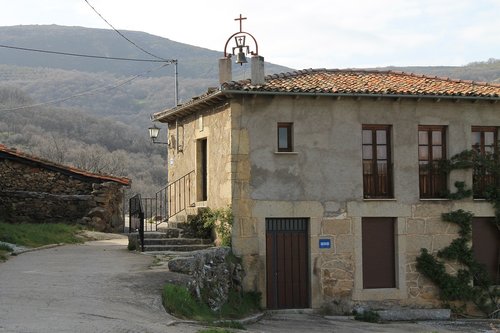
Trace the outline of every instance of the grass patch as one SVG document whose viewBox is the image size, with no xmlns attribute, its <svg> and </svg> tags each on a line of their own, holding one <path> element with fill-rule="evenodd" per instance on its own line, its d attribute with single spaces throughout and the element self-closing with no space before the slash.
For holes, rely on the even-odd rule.
<svg viewBox="0 0 500 333">
<path fill-rule="evenodd" d="M 0 223 L 0 241 L 28 247 L 38 247 L 51 244 L 66 243 L 66 244 L 81 243 L 82 239 L 76 236 L 81 229 L 79 226 L 62 224 L 14 224 Z"/>
<path fill-rule="evenodd" d="M 216 326 L 243 329 L 244 327 L 239 323 L 235 321 L 216 322 L 222 320 L 227 320 L 243 318 L 249 315 L 256 313 L 260 311 L 260 294 L 256 293 L 245 293 L 242 295 L 236 292 L 231 292 L 227 303 L 223 306 L 219 312 L 214 312 L 205 304 L 196 300 L 191 294 L 186 287 L 169 284 L 165 284 L 163 292 L 163 305 L 168 312 L 177 317 L 195 320 L 211 324 Z M 214 331 L 215 332 L 225 332 L 224 330 Z"/>
<path fill-rule="evenodd" d="M 163 304 L 166 310 L 174 316 L 186 319 L 192 319 L 204 322 L 212 322 L 217 319 L 215 315 L 207 305 L 202 303 L 197 302 L 187 289 L 187 288 L 171 284 L 164 285 L 163 296 Z"/>
<path fill-rule="evenodd" d="M 210 328 L 206 329 L 203 329 L 198 331 L 197 333 L 233 333 L 233 332 L 226 329 L 216 328 Z"/>
</svg>

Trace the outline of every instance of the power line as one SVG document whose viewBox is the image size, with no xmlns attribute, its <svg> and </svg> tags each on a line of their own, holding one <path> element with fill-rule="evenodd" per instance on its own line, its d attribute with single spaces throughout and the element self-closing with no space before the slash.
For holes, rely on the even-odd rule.
<svg viewBox="0 0 500 333">
<path fill-rule="evenodd" d="M 30 48 L 19 47 L 1 44 L 0 45 L 1 48 L 5 48 L 26 51 L 44 53 L 61 55 L 78 57 L 93 58 L 101 59 L 114 60 L 126 61 L 143 62 L 163 63 L 167 62 L 170 63 L 174 60 L 161 59 L 163 60 L 147 59 L 124 58 L 122 57 L 111 57 L 92 55 L 63 52 L 46 50 Z"/>
<path fill-rule="evenodd" d="M 171 63 L 167 63 L 162 65 L 158 67 L 136 75 L 128 79 L 121 81 L 114 85 L 109 87 L 100 87 L 91 89 L 69 96 L 40 103 L 29 105 L 12 108 L 6 109 L 0 109 L 0 111 L 15 111 L 25 109 L 53 104 L 66 101 L 74 98 L 86 95 L 90 95 L 101 90 L 103 91 L 112 90 L 116 89 L 140 77 L 142 77 L 150 73 L 161 69 L 169 65 Z"/>
<path fill-rule="evenodd" d="M 159 57 L 144 49 L 128 38 L 118 30 L 101 15 L 89 2 L 88 0 L 84 0 L 100 18 L 117 33 L 126 40 L 137 48 L 149 55 L 155 58 L 162 60 L 166 60 L 166 59 Z"/>
</svg>

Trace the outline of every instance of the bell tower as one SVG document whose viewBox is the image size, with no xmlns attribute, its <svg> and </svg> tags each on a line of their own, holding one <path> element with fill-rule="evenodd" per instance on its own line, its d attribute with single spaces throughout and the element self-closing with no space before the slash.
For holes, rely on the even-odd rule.
<svg viewBox="0 0 500 333">
<path fill-rule="evenodd" d="M 230 36 L 226 42 L 224 49 L 224 57 L 219 60 L 219 84 L 232 80 L 232 64 L 231 60 L 232 56 L 236 56 L 235 63 L 242 65 L 247 62 L 247 56 L 251 55 L 251 83 L 254 85 L 262 85 L 265 83 L 264 68 L 264 58 L 258 54 L 258 45 L 256 39 L 249 33 L 243 31 L 242 26 L 242 21 L 248 19 L 240 14 L 238 18 L 234 20 L 239 22 L 239 31 Z M 250 46 L 246 44 L 248 38 L 254 45 L 254 50 L 251 50 Z M 233 39 L 235 46 L 231 47 L 230 46 L 231 52 L 228 52 L 228 46 Z"/>
</svg>

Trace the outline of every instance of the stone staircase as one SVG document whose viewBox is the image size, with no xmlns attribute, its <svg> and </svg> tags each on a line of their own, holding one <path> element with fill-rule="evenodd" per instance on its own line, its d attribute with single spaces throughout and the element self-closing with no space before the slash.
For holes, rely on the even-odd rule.
<svg viewBox="0 0 500 333">
<path fill-rule="evenodd" d="M 190 207 L 184 214 L 180 214 L 170 221 L 161 223 L 157 227 L 157 231 L 146 231 L 144 234 L 144 252 L 152 252 L 173 251 L 186 252 L 206 249 L 214 246 L 211 239 L 196 238 L 190 231 L 187 222 L 190 218 L 198 213 L 198 207 Z M 136 242 L 136 244 L 140 244 L 138 233 L 131 233 L 129 236 L 129 242 Z"/>
<path fill-rule="evenodd" d="M 213 246 L 212 240 L 210 239 L 188 238 L 172 237 L 172 233 L 159 231 L 157 232 L 145 232 L 144 241 L 144 251 L 150 252 L 165 251 L 180 251 L 185 252 L 205 249 Z"/>
</svg>

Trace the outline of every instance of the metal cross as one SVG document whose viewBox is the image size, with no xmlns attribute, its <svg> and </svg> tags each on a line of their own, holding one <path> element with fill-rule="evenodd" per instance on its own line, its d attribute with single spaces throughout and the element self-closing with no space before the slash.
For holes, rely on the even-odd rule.
<svg viewBox="0 0 500 333">
<path fill-rule="evenodd" d="M 233 20 L 237 21 L 241 21 L 239 22 L 240 26 L 240 32 L 244 32 L 242 30 L 242 21 L 247 19 L 246 17 L 242 17 L 241 13 L 239 16 L 240 17 Z"/>
</svg>

